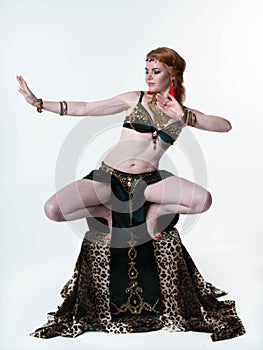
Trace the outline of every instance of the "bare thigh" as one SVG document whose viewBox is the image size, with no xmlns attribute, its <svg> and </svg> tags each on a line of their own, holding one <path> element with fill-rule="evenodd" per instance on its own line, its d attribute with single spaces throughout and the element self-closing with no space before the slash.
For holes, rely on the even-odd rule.
<svg viewBox="0 0 263 350">
<path fill-rule="evenodd" d="M 99 182 L 87 179 L 81 179 L 66 186 L 50 197 L 46 202 L 44 207 L 46 215 L 53 220 L 59 220 L 63 219 L 62 217 L 75 212 L 81 209 L 99 205 L 104 204 L 109 201 L 111 193 L 111 188 L 110 184 L 104 183 Z"/>
<path fill-rule="evenodd" d="M 207 210 L 210 206 L 212 201 L 210 193 L 204 188 L 186 179 L 175 176 L 172 176 L 157 183 L 147 186 L 144 193 L 146 200 L 155 203 L 164 205 L 175 204 L 180 206 L 180 213 L 196 213 L 201 212 Z"/>
</svg>

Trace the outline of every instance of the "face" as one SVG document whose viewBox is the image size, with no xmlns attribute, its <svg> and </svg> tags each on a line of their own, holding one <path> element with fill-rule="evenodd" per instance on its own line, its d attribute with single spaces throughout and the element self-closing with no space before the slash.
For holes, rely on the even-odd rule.
<svg viewBox="0 0 263 350">
<path fill-rule="evenodd" d="M 157 60 L 152 60 L 154 61 L 146 61 L 146 67 L 145 69 L 146 77 L 145 79 L 150 91 L 148 92 L 165 94 L 169 92 L 170 87 L 172 83 L 172 77 L 171 75 L 163 65 L 162 63 Z"/>
</svg>

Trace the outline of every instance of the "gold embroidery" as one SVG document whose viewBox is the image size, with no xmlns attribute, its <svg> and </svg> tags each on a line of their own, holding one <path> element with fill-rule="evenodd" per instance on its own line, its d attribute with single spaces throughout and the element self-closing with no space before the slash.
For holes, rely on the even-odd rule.
<svg viewBox="0 0 263 350">
<path fill-rule="evenodd" d="M 140 123 L 152 126 L 153 125 L 152 120 L 147 110 L 146 110 L 141 104 L 136 106 L 129 116 L 129 120 L 132 127 L 133 127 L 133 123 Z"/>
<path fill-rule="evenodd" d="M 163 132 L 171 137 L 175 140 L 178 138 L 182 130 L 185 126 L 186 124 L 181 120 L 174 122 L 167 126 L 163 131 Z"/>
<path fill-rule="evenodd" d="M 136 174 L 137 178 L 136 178 L 131 174 L 127 174 L 127 176 L 122 176 L 113 168 L 102 162 L 100 169 L 114 176 L 120 181 L 123 186 L 123 187 L 128 194 L 131 193 L 131 194 L 134 192 L 135 188 L 139 181 L 144 179 L 145 178 L 153 175 L 155 173 L 153 172 L 148 172 L 141 174 L 140 175 Z"/>
<path fill-rule="evenodd" d="M 156 147 L 156 142 L 158 137 L 158 133 L 162 132 L 163 133 L 169 136 L 175 141 L 178 137 L 182 130 L 187 124 L 184 118 L 176 121 L 165 113 L 158 107 L 155 95 L 154 94 L 152 100 L 148 102 L 148 106 L 153 113 L 153 117 L 152 118 L 147 109 L 140 103 L 138 103 L 129 116 L 130 126 L 135 130 L 133 123 L 138 124 L 149 126 L 149 130 L 152 134 L 152 138 L 154 145 L 154 150 Z"/>
<path fill-rule="evenodd" d="M 126 295 L 128 293 L 127 302 L 118 307 L 115 303 L 110 303 L 115 307 L 116 311 L 112 314 L 117 315 L 128 311 L 132 314 L 141 314 L 142 311 L 145 310 L 152 312 L 157 312 L 156 307 L 159 301 L 159 297 L 156 301 L 153 306 L 143 300 L 142 294 L 143 290 L 138 284 L 137 279 L 139 274 L 136 268 L 136 264 L 135 260 L 137 256 L 137 252 L 135 248 L 136 241 L 134 239 L 132 234 L 129 242 L 130 247 L 128 252 L 128 256 L 130 260 L 129 265 L 128 275 L 130 280 L 129 286 L 125 290 Z"/>
<path fill-rule="evenodd" d="M 159 108 L 157 104 L 156 95 L 154 94 L 151 100 L 147 103 L 150 109 L 153 113 L 154 123 L 157 129 L 163 129 L 169 125 L 169 123 L 167 123 L 173 119 L 165 113 Z"/>
<path fill-rule="evenodd" d="M 129 205 L 130 227 L 130 240 L 128 241 L 129 247 L 128 253 L 129 263 L 128 261 L 129 269 L 128 267 L 129 286 L 125 290 L 126 295 L 128 293 L 127 302 L 123 304 L 119 307 L 115 304 L 111 303 L 115 308 L 117 312 L 113 312 L 114 316 L 128 311 L 132 314 L 140 314 L 144 310 L 152 312 L 157 312 L 156 307 L 159 301 L 159 297 L 156 301 L 153 306 L 143 300 L 142 294 L 143 290 L 138 284 L 138 280 L 139 273 L 136 266 L 137 251 L 135 247 L 138 242 L 134 240 L 132 223 L 133 225 L 133 205 L 132 200 L 134 191 L 138 182 L 146 177 L 153 175 L 153 172 L 144 173 L 140 175 L 136 178 L 131 174 L 127 174 L 127 176 L 123 176 L 119 174 L 116 170 L 109 166 L 102 162 L 101 170 L 109 173 L 117 178 L 121 183 L 124 189 L 129 195 Z"/>
</svg>

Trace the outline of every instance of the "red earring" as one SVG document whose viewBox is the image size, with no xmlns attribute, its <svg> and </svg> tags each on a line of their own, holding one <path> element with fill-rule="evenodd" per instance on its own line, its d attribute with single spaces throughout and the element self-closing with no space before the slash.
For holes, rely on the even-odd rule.
<svg viewBox="0 0 263 350">
<path fill-rule="evenodd" d="M 170 88 L 170 93 L 174 98 L 175 96 L 175 88 L 173 82 Z"/>
</svg>

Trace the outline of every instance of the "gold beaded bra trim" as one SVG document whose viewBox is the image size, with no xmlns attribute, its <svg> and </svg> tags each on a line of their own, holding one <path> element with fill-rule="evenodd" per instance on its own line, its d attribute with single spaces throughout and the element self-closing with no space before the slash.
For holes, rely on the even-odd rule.
<svg viewBox="0 0 263 350">
<path fill-rule="evenodd" d="M 188 124 L 182 119 L 175 121 L 158 107 L 156 100 L 153 95 L 152 100 L 148 102 L 149 109 L 153 112 L 153 116 L 151 116 L 147 109 L 139 102 L 130 114 L 128 118 L 129 118 L 130 127 L 136 131 L 143 132 L 151 132 L 154 144 L 156 144 L 158 134 L 164 142 L 172 144 L 178 137 L 184 127 Z M 136 126 L 140 123 L 140 127 Z"/>
</svg>

